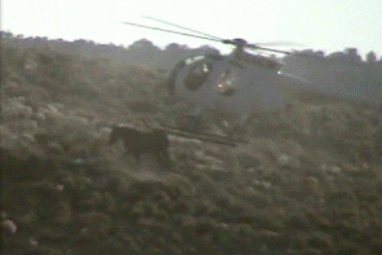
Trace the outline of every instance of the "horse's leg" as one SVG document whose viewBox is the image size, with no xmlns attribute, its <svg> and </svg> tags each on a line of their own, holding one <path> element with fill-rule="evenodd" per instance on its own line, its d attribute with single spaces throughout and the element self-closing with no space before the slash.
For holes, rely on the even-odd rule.
<svg viewBox="0 0 382 255">
<path fill-rule="evenodd" d="M 171 167 L 171 161 L 169 155 L 168 149 L 165 149 L 163 152 L 163 158 L 165 163 L 167 167 Z"/>
<path fill-rule="evenodd" d="M 158 161 L 158 162 L 162 164 L 164 166 L 168 168 L 171 167 L 171 162 L 169 156 L 168 150 L 163 150 L 165 151 L 159 152 L 157 155 L 156 153 Z"/>
<path fill-rule="evenodd" d="M 125 151 L 121 156 L 121 157 L 125 157 L 129 154 L 131 153 L 126 149 Z"/>
<path fill-rule="evenodd" d="M 154 154 L 154 155 L 158 163 L 163 166 L 164 164 L 162 156 L 161 158 L 161 153 L 159 152 L 155 153 Z"/>
<path fill-rule="evenodd" d="M 136 162 L 137 165 L 140 165 L 140 153 L 134 153 L 134 155 Z"/>
</svg>

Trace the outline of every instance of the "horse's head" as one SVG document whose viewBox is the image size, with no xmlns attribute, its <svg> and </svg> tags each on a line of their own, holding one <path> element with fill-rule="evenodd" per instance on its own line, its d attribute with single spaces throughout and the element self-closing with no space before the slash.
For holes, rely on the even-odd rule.
<svg viewBox="0 0 382 255">
<path fill-rule="evenodd" d="M 113 144 L 119 139 L 119 128 L 115 125 L 112 126 L 112 130 L 111 132 L 109 141 L 108 145 L 112 145 Z"/>
</svg>

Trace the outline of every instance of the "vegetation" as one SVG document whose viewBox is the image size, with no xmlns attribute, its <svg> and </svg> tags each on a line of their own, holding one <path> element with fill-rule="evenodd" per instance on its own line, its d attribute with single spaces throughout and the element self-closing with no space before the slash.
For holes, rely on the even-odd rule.
<svg viewBox="0 0 382 255">
<path fill-rule="evenodd" d="M 353 48 L 347 48 L 342 52 L 335 52 L 325 56 L 322 51 L 304 50 L 284 59 L 286 66 L 284 70 L 314 83 L 314 86 L 318 86 L 327 91 L 338 96 L 353 98 L 356 101 L 379 103 L 382 101 L 382 92 L 381 88 L 382 80 L 381 72 L 382 68 L 382 58 L 378 60 L 375 52 L 372 51 L 365 55 L 365 60 L 359 55 L 357 49 Z"/>
<path fill-rule="evenodd" d="M 382 254 L 382 195 L 380 151 L 373 136 L 377 131 L 378 113 L 372 107 L 343 100 L 317 97 L 295 102 L 293 108 L 281 112 L 256 116 L 244 131 L 250 142 L 235 149 L 171 137 L 171 154 L 175 170 L 159 169 L 148 155 L 140 169 L 128 158 L 121 158 L 121 147 L 106 145 L 111 123 L 132 123 L 141 128 L 155 117 L 166 117 L 163 113 L 169 110 L 163 90 L 165 77 L 159 70 L 135 65 L 133 61 L 116 61 L 112 55 L 90 58 L 82 50 L 74 51 L 78 44 L 61 41 L 62 49 L 40 46 L 46 44 L 58 43 L 40 39 L 22 39 L 9 36 L 2 46 L 3 73 L 2 84 L 2 111 L 0 127 L 1 184 L 2 188 L 1 206 L 2 246 L 3 254 L 344 254 Z M 94 49 L 104 52 L 113 47 L 94 45 Z M 210 118 L 209 127 L 218 130 L 218 125 Z M 117 47 L 124 55 L 126 50 Z M 147 106 L 142 113 L 142 105 Z"/>
</svg>

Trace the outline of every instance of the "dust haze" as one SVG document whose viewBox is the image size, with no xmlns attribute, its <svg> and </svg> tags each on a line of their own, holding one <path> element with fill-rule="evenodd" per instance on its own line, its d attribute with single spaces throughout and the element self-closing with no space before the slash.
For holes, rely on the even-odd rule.
<svg viewBox="0 0 382 255">
<path fill-rule="evenodd" d="M 244 141 L 233 148 L 219 144 L 170 135 L 170 157 L 175 169 L 160 169 L 151 155 L 143 155 L 141 166 L 137 166 L 131 156 L 123 157 L 124 149 L 122 144 L 107 146 L 112 124 L 130 124 L 141 130 L 147 130 L 158 125 L 157 119 L 167 123 L 175 123 L 170 112 L 189 107 L 183 102 L 171 102 L 166 86 L 171 70 L 177 62 L 186 57 L 220 52 L 208 46 L 193 49 L 174 43 L 161 50 L 144 38 L 126 48 L 83 40 L 71 42 L 41 38 L 25 38 L 2 32 L 2 64 L 0 142 L 2 173 L 1 225 L 4 254 L 261 254 L 381 254 L 382 238 L 381 134 L 380 118 L 382 63 L 372 51 L 363 59 L 353 47 L 328 55 L 311 50 L 297 52 L 283 59 L 286 64 L 281 72 L 311 83 L 309 88 L 302 87 L 300 93 L 290 104 L 271 112 L 255 112 L 238 136 Z M 210 110 L 203 117 L 203 130 L 221 135 L 238 120 L 237 116 L 229 116 Z"/>
</svg>

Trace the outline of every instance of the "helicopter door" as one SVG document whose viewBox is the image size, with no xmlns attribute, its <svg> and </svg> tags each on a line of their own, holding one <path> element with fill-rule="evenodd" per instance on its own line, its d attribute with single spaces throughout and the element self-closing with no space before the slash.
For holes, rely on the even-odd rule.
<svg viewBox="0 0 382 255">
<path fill-rule="evenodd" d="M 191 65 L 189 69 L 187 74 L 184 79 L 184 83 L 187 89 L 193 91 L 198 90 L 202 85 L 208 78 L 210 74 L 212 69 L 212 65 L 207 62 L 204 61 L 200 62 L 196 62 Z"/>
</svg>

